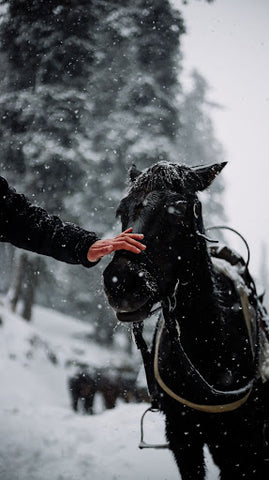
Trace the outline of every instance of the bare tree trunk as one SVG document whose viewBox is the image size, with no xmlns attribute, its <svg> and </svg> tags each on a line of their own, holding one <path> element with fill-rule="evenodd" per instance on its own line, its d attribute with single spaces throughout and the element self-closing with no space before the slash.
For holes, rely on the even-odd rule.
<svg viewBox="0 0 269 480">
<path fill-rule="evenodd" d="M 111 317 L 107 311 L 102 310 L 100 313 L 98 311 L 98 317 L 96 318 L 96 322 L 98 326 L 95 333 L 95 340 L 101 344 L 106 346 L 109 347 L 113 345 L 113 340 L 114 342 L 113 336 L 115 324 L 114 318 L 112 321 Z"/>
<path fill-rule="evenodd" d="M 130 332 L 128 328 L 128 331 L 126 332 L 127 344 L 126 348 L 126 352 L 131 355 L 133 351 L 133 339 L 131 334 L 131 330 Z"/>
<path fill-rule="evenodd" d="M 26 260 L 26 253 L 19 250 L 16 250 L 14 256 L 12 267 L 11 279 L 9 288 L 7 293 L 6 300 L 12 311 L 15 312 L 16 310 L 17 304 L 21 294 L 24 269 L 25 264 Z"/>
<path fill-rule="evenodd" d="M 23 280 L 22 297 L 22 301 L 23 305 L 21 315 L 25 320 L 30 321 L 32 313 L 32 308 L 34 301 L 35 293 L 38 281 L 39 275 L 39 270 L 41 263 L 41 259 L 36 257 L 28 256 L 27 254 L 26 258 L 24 272 Z"/>
<path fill-rule="evenodd" d="M 7 305 L 9 305 L 12 311 L 16 311 L 19 302 L 22 301 L 22 309 L 21 316 L 30 322 L 32 311 L 32 307 L 34 302 L 34 298 L 39 276 L 39 269 L 41 265 L 41 259 L 37 257 L 20 250 L 16 250 L 13 262 L 10 286 L 7 293 Z"/>
</svg>

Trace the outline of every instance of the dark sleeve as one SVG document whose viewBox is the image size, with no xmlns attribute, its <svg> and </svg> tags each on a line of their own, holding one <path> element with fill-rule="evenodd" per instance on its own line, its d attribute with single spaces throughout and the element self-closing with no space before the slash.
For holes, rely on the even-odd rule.
<svg viewBox="0 0 269 480">
<path fill-rule="evenodd" d="M 14 189 L 10 188 L 7 182 L 4 178 L 0 177 L 0 241 L 12 243 L 15 246 L 41 254 L 49 256 L 61 261 L 72 264 L 81 264 L 89 268 L 98 262 L 89 262 L 87 259 L 87 252 L 90 247 L 98 238 L 95 233 L 87 231 L 71 223 L 61 221 L 59 217 L 50 215 L 42 208 L 32 205 L 25 196 L 17 193 Z"/>
</svg>

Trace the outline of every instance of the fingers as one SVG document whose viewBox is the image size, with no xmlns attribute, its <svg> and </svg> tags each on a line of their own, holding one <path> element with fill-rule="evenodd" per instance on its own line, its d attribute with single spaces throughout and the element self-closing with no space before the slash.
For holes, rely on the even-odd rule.
<svg viewBox="0 0 269 480">
<path fill-rule="evenodd" d="M 129 247 L 134 247 L 140 251 L 146 249 L 146 246 L 132 237 L 128 235 L 129 236 L 122 237 L 120 236 L 113 239 L 113 246 L 124 245 L 125 247 L 124 246 L 125 249 L 127 245 Z M 130 250 L 130 248 L 128 248 L 126 249 Z M 141 238 L 141 236 L 138 237 Z M 131 251 L 133 251 L 132 248 Z M 143 234 L 142 237 L 143 239 Z"/>
<path fill-rule="evenodd" d="M 112 243 L 115 250 L 125 249 L 134 253 L 140 253 L 141 251 L 146 249 L 146 246 L 138 240 L 142 240 L 145 236 L 142 234 L 135 233 L 131 233 L 133 229 L 131 227 L 120 234 L 113 239 L 112 238 Z"/>
<path fill-rule="evenodd" d="M 113 239 L 116 240 L 114 239 L 127 238 L 132 238 L 140 240 L 144 238 L 144 235 L 142 234 L 135 233 L 131 233 L 133 229 L 131 228 L 127 230 L 118 235 Z"/>
<path fill-rule="evenodd" d="M 134 253 L 138 254 L 139 253 L 146 248 L 146 246 L 137 242 L 139 246 L 139 247 L 129 242 L 122 240 L 124 241 L 115 242 L 114 246 L 114 250 L 127 250 Z"/>
<path fill-rule="evenodd" d="M 130 228 L 126 230 L 114 238 L 112 239 L 99 240 L 94 243 L 90 248 L 87 255 L 87 259 L 91 262 L 95 262 L 104 256 L 117 250 L 127 250 L 133 253 L 140 253 L 141 251 L 146 249 L 146 246 L 139 241 L 143 239 L 145 235 L 136 233 L 130 233 L 134 230 L 131 226 Z"/>
</svg>

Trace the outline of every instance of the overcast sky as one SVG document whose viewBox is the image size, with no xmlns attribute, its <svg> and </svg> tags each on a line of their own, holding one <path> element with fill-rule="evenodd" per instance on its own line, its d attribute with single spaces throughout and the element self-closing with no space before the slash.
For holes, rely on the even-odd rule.
<svg viewBox="0 0 269 480">
<path fill-rule="evenodd" d="M 179 5 L 184 17 L 188 33 L 184 37 L 182 47 L 184 55 L 184 68 L 187 73 L 193 68 L 197 68 L 207 80 L 211 88 L 210 98 L 225 107 L 222 111 L 212 112 L 217 137 L 224 146 L 228 163 L 223 172 L 226 183 L 225 203 L 229 219 L 229 225 L 239 230 L 248 239 L 252 253 L 250 265 L 255 274 L 259 269 L 261 258 L 261 245 L 263 241 L 269 246 L 269 70 L 269 0 L 216 0 L 211 5 L 201 0 L 191 0 L 188 6 L 182 6 L 181 0 L 171 0 L 174 5 Z"/>
</svg>

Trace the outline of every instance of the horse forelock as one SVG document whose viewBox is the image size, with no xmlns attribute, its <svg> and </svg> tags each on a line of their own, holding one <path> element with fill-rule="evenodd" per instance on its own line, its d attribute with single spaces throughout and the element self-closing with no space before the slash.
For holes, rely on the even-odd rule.
<svg viewBox="0 0 269 480">
<path fill-rule="evenodd" d="M 157 190 L 162 190 L 169 189 L 181 193 L 185 190 L 188 190 L 188 175 L 191 170 L 188 166 L 167 162 L 160 162 L 140 172 L 142 173 L 129 185 L 129 193 L 134 193 L 140 191 L 147 193 Z"/>
</svg>

